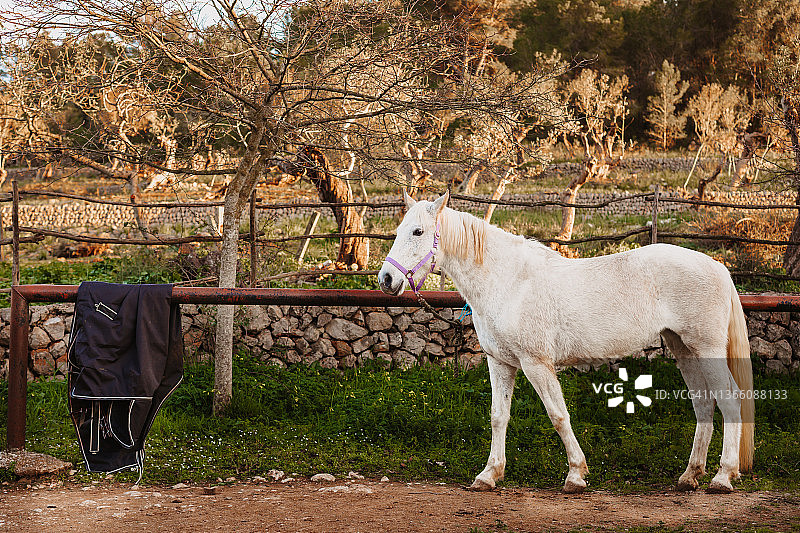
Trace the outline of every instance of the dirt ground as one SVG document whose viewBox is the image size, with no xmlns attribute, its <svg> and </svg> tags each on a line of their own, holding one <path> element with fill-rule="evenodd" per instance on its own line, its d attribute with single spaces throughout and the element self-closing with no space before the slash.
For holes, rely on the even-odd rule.
<svg viewBox="0 0 800 533">
<path fill-rule="evenodd" d="M 238 483 L 216 486 L 133 487 L 109 482 L 86 484 L 51 482 L 4 484 L 0 490 L 0 532 L 102 532 L 155 531 L 302 532 L 430 532 L 508 531 L 615 530 L 635 526 L 667 526 L 709 530 L 749 528 L 755 525 L 777 531 L 800 531 L 800 496 L 774 492 L 739 492 L 729 495 L 713 495 L 700 492 L 686 494 L 673 491 L 621 494 L 593 490 L 577 497 L 550 490 L 507 488 L 485 493 L 470 492 L 458 486 L 442 484 L 387 482 L 361 480 L 318 483 L 307 481 L 284 483 Z"/>
</svg>

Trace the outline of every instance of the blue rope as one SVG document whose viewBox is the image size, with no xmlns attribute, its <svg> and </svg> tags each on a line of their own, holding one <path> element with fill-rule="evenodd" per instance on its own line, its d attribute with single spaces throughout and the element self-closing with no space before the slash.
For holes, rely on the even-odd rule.
<svg viewBox="0 0 800 533">
<path fill-rule="evenodd" d="M 460 314 L 457 320 L 462 323 L 464 319 L 465 318 L 472 315 L 472 310 L 469 304 L 465 304 L 465 305 L 462 309 Z"/>
</svg>

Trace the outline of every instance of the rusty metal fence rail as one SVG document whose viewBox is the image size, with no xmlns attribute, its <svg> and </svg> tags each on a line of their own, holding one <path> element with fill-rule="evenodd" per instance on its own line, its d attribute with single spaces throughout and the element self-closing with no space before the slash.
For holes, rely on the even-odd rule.
<svg viewBox="0 0 800 533">
<path fill-rule="evenodd" d="M 419 305 L 417 299 L 409 293 L 399 297 L 387 295 L 379 291 L 363 290 L 218 288 L 214 287 L 177 287 L 173 288 L 172 298 L 175 303 L 242 305 L 281 305 L 304 306 L 309 305 L 332 306 L 415 307 Z M 78 286 L 36 285 L 17 285 L 11 289 L 11 321 L 8 387 L 8 404 L 7 449 L 20 449 L 25 447 L 27 381 L 27 372 L 29 361 L 29 303 L 34 302 L 58 303 L 63 302 L 75 302 Z M 740 295 L 744 309 L 754 311 L 800 311 L 800 295 L 762 295 Z M 464 301 L 459 293 L 452 291 L 423 292 L 424 297 L 433 307 L 446 308 L 456 308 L 464 305 Z"/>
</svg>

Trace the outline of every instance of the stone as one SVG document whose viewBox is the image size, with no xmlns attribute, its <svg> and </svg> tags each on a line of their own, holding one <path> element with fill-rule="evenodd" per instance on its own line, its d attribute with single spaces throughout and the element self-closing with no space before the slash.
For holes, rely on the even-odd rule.
<svg viewBox="0 0 800 533">
<path fill-rule="evenodd" d="M 403 370 L 406 370 L 416 365 L 417 361 L 413 354 L 403 350 L 397 350 L 392 354 L 392 358 L 398 367 Z"/>
<path fill-rule="evenodd" d="M 274 344 L 274 340 L 272 335 L 270 331 L 266 329 L 260 333 L 257 338 L 260 346 L 265 350 L 270 350 Z"/>
<path fill-rule="evenodd" d="M 272 357 L 274 358 L 270 358 L 265 362 L 268 364 L 272 366 L 276 366 L 281 368 L 285 368 L 287 367 L 286 363 L 285 363 L 279 359 Z"/>
<path fill-rule="evenodd" d="M 313 326 L 309 326 L 305 331 L 303 335 L 303 338 L 310 343 L 316 342 L 320 337 L 322 333 L 321 329 Z"/>
<path fill-rule="evenodd" d="M 357 306 L 343 306 L 340 308 L 341 316 L 350 319 L 354 318 L 360 311 L 360 308 Z"/>
<path fill-rule="evenodd" d="M 372 313 L 368 313 L 365 317 L 365 321 L 367 328 L 371 331 L 384 331 L 389 329 L 392 327 L 393 323 L 392 317 L 387 313 L 383 312 L 374 312 Z"/>
<path fill-rule="evenodd" d="M 243 335 L 240 339 L 243 344 L 249 348 L 252 348 L 258 345 L 258 339 L 254 337 L 247 335 Z"/>
<path fill-rule="evenodd" d="M 789 343 L 785 338 L 773 344 L 775 347 L 775 356 L 781 363 L 787 367 L 791 366 L 792 358 L 792 349 Z"/>
<path fill-rule="evenodd" d="M 411 317 L 406 314 L 401 314 L 394 317 L 393 322 L 394 326 L 400 331 L 404 331 L 411 325 L 412 321 Z"/>
<path fill-rule="evenodd" d="M 292 339 L 288 337 L 279 337 L 275 342 L 276 345 L 280 347 L 287 348 L 294 348 L 295 346 L 295 341 Z"/>
<path fill-rule="evenodd" d="M 44 329 L 53 341 L 63 340 L 66 329 L 63 318 L 59 317 L 53 317 L 46 320 L 42 325 L 42 329 Z"/>
<path fill-rule="evenodd" d="M 439 332 L 445 331 L 451 327 L 449 323 L 439 319 L 434 319 L 429 325 L 430 331 Z"/>
<path fill-rule="evenodd" d="M 787 326 L 790 324 L 791 318 L 791 312 L 773 312 L 769 314 L 769 318 L 770 322 L 772 322 Z"/>
<path fill-rule="evenodd" d="M 771 323 L 766 326 L 765 333 L 765 339 L 770 342 L 775 342 L 781 339 L 785 338 L 789 336 L 789 331 L 785 328 L 777 324 Z"/>
<path fill-rule="evenodd" d="M 270 325 L 271 321 L 266 310 L 262 306 L 256 305 L 251 305 L 249 306 L 244 306 L 244 313 L 245 328 L 247 332 L 254 333 L 260 332 L 266 329 Z"/>
<path fill-rule="evenodd" d="M 335 340 L 332 343 L 336 351 L 336 357 L 342 358 L 353 354 L 353 350 L 351 344 L 345 341 Z"/>
<path fill-rule="evenodd" d="M 320 327 L 324 327 L 333 319 L 333 315 L 331 313 L 325 312 L 320 314 L 317 318 L 317 325 Z"/>
<path fill-rule="evenodd" d="M 426 342 L 423 338 L 419 337 L 416 333 L 410 332 L 405 335 L 402 346 L 406 351 L 410 352 L 415 355 L 420 355 L 425 348 Z"/>
<path fill-rule="evenodd" d="M 375 360 L 377 364 L 383 368 L 387 369 L 391 368 L 393 361 L 393 356 L 388 353 L 379 353 L 375 355 Z"/>
<path fill-rule="evenodd" d="M 286 317 L 282 317 L 276 321 L 272 323 L 272 331 L 275 336 L 285 335 L 289 333 L 289 321 Z"/>
<path fill-rule="evenodd" d="M 387 334 L 383 332 L 377 332 L 372 335 L 372 347 L 373 351 L 380 352 L 385 352 L 389 351 L 389 339 Z"/>
<path fill-rule="evenodd" d="M 276 305 L 269 305 L 267 309 L 267 315 L 270 320 L 275 321 L 279 320 L 283 318 L 284 314 L 280 307 Z"/>
<path fill-rule="evenodd" d="M 341 359 L 341 366 L 344 368 L 354 368 L 358 362 L 358 358 L 354 355 L 349 355 Z"/>
<path fill-rule="evenodd" d="M 401 346 L 403 342 L 403 337 L 401 333 L 397 332 L 391 332 L 387 334 L 389 345 L 394 347 Z"/>
<path fill-rule="evenodd" d="M 351 341 L 358 339 L 367 335 L 368 331 L 364 328 L 346 320 L 339 318 L 335 318 L 330 321 L 325 328 L 326 333 L 333 338 L 338 340 Z"/>
<path fill-rule="evenodd" d="M 363 494 L 372 494 L 373 490 L 368 487 L 364 485 L 358 484 L 353 484 L 349 485 L 340 485 L 320 488 L 317 492 L 326 493 L 340 493 Z"/>
<path fill-rule="evenodd" d="M 311 350 L 310 344 L 303 338 L 299 338 L 295 340 L 295 346 L 298 351 L 301 355 L 307 355 Z"/>
<path fill-rule="evenodd" d="M 338 362 L 336 358 L 332 357 L 326 357 L 321 360 L 319 364 L 324 368 L 333 369 L 338 368 Z"/>
<path fill-rule="evenodd" d="M 405 313 L 406 309 L 402 307 L 388 307 L 387 309 L 386 307 L 386 312 L 391 316 L 397 316 L 402 314 Z"/>
<path fill-rule="evenodd" d="M 45 475 L 50 475 L 69 470 L 73 465 L 48 455 L 22 450 L 14 450 L 10 451 L 0 451 L 0 468 L 9 469 L 13 467 L 14 474 L 21 477 L 34 478 Z"/>
<path fill-rule="evenodd" d="M 768 373 L 786 373 L 787 371 L 786 367 L 781 362 L 776 359 L 771 359 L 766 361 L 765 365 Z"/>
<path fill-rule="evenodd" d="M 365 477 L 357 472 L 353 471 L 349 471 L 347 477 L 349 478 L 347 479 L 363 480 L 366 478 Z"/>
<path fill-rule="evenodd" d="M 418 323 L 425 324 L 429 322 L 433 319 L 434 315 L 426 310 L 420 309 L 414 313 L 411 318 L 414 322 Z"/>
<path fill-rule="evenodd" d="M 415 333 L 418 337 L 428 338 L 430 335 L 430 331 L 428 325 L 423 324 L 412 323 L 406 331 L 406 335 L 411 332 Z"/>
<path fill-rule="evenodd" d="M 67 343 L 63 340 L 59 340 L 49 347 L 49 351 L 51 356 L 54 360 L 58 360 L 65 356 L 67 349 Z"/>
<path fill-rule="evenodd" d="M 47 349 L 31 350 L 31 362 L 34 372 L 38 375 L 51 375 L 55 370 L 56 366 L 52 357 Z"/>
<path fill-rule="evenodd" d="M 314 352 L 320 353 L 324 356 L 332 356 L 336 354 L 336 350 L 332 343 L 329 339 L 322 338 L 312 345 Z"/>
<path fill-rule="evenodd" d="M 357 362 L 359 366 L 364 366 L 367 361 L 374 361 L 375 357 L 371 351 L 368 350 L 357 355 Z"/>
<path fill-rule="evenodd" d="M 755 355 L 763 359 L 773 359 L 776 354 L 776 350 L 773 344 L 768 342 L 760 337 L 752 337 L 750 340 L 750 348 L 751 354 Z"/>
<path fill-rule="evenodd" d="M 50 338 L 44 330 L 38 327 L 34 327 L 30 333 L 29 342 L 29 346 L 31 350 L 43 349 L 48 347 L 51 341 Z"/>
<path fill-rule="evenodd" d="M 303 364 L 309 366 L 319 361 L 323 358 L 323 354 L 317 351 L 314 351 L 302 357 Z"/>
<path fill-rule="evenodd" d="M 425 346 L 425 351 L 429 356 L 439 357 L 444 355 L 444 351 L 442 346 L 436 343 L 428 342 Z"/>
<path fill-rule="evenodd" d="M 765 328 L 765 323 L 762 321 L 756 319 L 748 314 L 747 319 L 747 324 L 748 332 L 749 336 L 763 336 Z"/>
<path fill-rule="evenodd" d="M 275 469 L 272 469 L 267 472 L 267 475 L 275 481 L 279 481 L 285 477 L 285 475 L 284 471 Z"/>
<path fill-rule="evenodd" d="M 370 348 L 373 344 L 373 337 L 369 335 L 357 340 L 352 343 L 352 351 L 355 353 L 359 353 L 364 351 Z"/>
<path fill-rule="evenodd" d="M 10 330 L 11 332 L 10 324 L 0 329 L 0 345 L 8 347 L 10 344 Z"/>
<path fill-rule="evenodd" d="M 301 357 L 297 351 L 293 350 L 289 350 L 285 352 L 285 359 L 287 363 L 292 364 L 301 362 Z"/>
</svg>

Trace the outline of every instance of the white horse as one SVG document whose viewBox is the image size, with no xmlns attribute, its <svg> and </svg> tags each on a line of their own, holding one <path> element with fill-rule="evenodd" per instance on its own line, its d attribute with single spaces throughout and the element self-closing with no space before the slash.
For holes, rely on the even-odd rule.
<svg viewBox="0 0 800 533">
<path fill-rule="evenodd" d="M 674 356 L 692 395 L 697 424 L 689 463 L 678 482 L 679 490 L 696 490 L 699 477 L 705 474 L 706 457 L 712 433 L 715 398 L 724 418 L 723 445 L 719 470 L 707 488 L 709 492 L 732 492 L 731 481 L 752 467 L 753 437 L 752 371 L 745 318 L 736 289 L 725 267 L 702 253 L 671 245 L 655 244 L 630 251 L 589 259 L 567 259 L 536 241 L 510 234 L 473 216 L 447 208 L 448 192 L 434 202 L 416 201 L 405 195 L 408 212 L 397 229 L 395 242 L 377 277 L 383 292 L 399 296 L 410 279 L 415 293 L 432 260 L 445 270 L 472 309 L 474 326 L 488 362 L 492 391 L 491 421 L 492 439 L 488 462 L 470 488 L 490 491 L 503 476 L 506 462 L 505 439 L 516 373 L 520 367 L 537 392 L 565 446 L 570 468 L 563 488 L 567 493 L 583 492 L 588 468 L 573 431 L 554 367 L 623 357 L 646 347 L 661 335 Z"/>
</svg>

